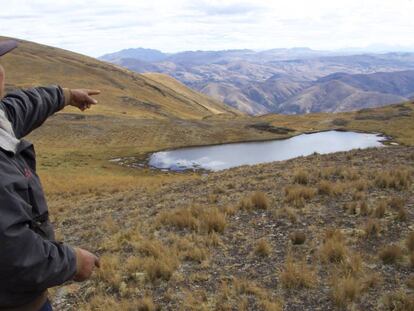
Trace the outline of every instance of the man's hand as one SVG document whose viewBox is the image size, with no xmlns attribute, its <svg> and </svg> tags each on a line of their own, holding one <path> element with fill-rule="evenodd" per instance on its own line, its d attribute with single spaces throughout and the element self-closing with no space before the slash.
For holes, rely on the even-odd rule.
<svg viewBox="0 0 414 311">
<path fill-rule="evenodd" d="M 82 282 L 90 278 L 91 275 L 95 267 L 99 268 L 100 266 L 99 258 L 93 254 L 83 249 L 79 248 L 75 248 L 77 264 L 77 271 L 73 279 L 74 281 L 78 282 Z"/>
<path fill-rule="evenodd" d="M 70 89 L 70 95 L 71 93 L 69 104 L 80 109 L 82 111 L 83 111 L 98 103 L 97 100 L 91 97 L 92 95 L 96 95 L 100 94 L 100 90 L 79 89 Z"/>
</svg>

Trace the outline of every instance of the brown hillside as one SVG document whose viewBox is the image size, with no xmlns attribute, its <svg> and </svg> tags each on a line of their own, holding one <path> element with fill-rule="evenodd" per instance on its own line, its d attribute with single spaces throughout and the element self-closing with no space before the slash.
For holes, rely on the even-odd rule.
<svg viewBox="0 0 414 311">
<path fill-rule="evenodd" d="M 10 89 L 18 87 L 30 87 L 38 85 L 57 84 L 67 87 L 79 87 L 100 89 L 102 93 L 99 99 L 100 104 L 94 112 L 98 114 L 113 115 L 121 114 L 141 118 L 169 118 L 198 119 L 215 114 L 235 113 L 226 106 L 205 96 L 200 96 L 195 92 L 189 92 L 179 93 L 183 88 L 174 89 L 161 83 L 160 80 L 152 79 L 119 67 L 85 56 L 64 50 L 20 40 L 20 47 L 2 59 L 2 63 L 6 70 L 7 76 L 6 87 Z"/>
</svg>

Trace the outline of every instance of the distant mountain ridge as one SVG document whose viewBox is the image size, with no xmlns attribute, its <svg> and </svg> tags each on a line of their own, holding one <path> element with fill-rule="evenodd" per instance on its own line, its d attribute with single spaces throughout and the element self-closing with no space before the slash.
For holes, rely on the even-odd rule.
<svg viewBox="0 0 414 311">
<path fill-rule="evenodd" d="M 405 52 L 401 53 L 393 52 L 382 54 L 360 54 L 354 55 L 344 52 L 317 51 L 306 48 L 294 48 L 290 49 L 275 49 L 263 51 L 243 50 L 203 51 L 191 51 L 169 54 L 154 50 L 130 49 L 103 56 L 101 59 L 112 62 L 138 72 L 153 72 L 162 73 L 172 76 L 186 85 L 221 101 L 244 112 L 251 114 L 282 113 L 334 112 L 381 106 L 410 99 L 414 93 L 413 83 L 414 53 Z M 146 61 L 148 51 L 161 58 L 156 61 Z"/>
</svg>

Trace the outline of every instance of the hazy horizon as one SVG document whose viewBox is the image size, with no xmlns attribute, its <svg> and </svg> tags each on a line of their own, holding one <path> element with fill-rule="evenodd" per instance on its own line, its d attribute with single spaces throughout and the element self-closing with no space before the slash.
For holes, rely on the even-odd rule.
<svg viewBox="0 0 414 311">
<path fill-rule="evenodd" d="M 242 49 L 265 50 L 280 48 L 308 47 L 314 50 L 336 51 L 345 49 L 378 50 L 383 46 L 384 51 L 414 51 L 414 37 L 412 37 L 414 4 L 413 0 L 378 1 L 367 0 L 362 3 L 358 0 L 340 1 L 316 0 L 311 2 L 303 0 L 280 1 L 252 0 L 232 0 L 224 1 L 210 0 L 178 0 L 173 2 L 164 0 L 150 2 L 142 1 L 125 0 L 114 2 L 110 0 L 92 0 L 87 3 L 79 0 L 55 2 L 50 0 L 31 1 L 27 0 L 18 0 L 11 2 L 0 0 L 2 7 L 0 18 L 3 22 L 0 27 L 0 35 L 23 39 L 62 48 L 95 57 L 125 49 L 141 47 L 155 49 L 168 53 L 199 50 L 209 51 Z"/>
</svg>

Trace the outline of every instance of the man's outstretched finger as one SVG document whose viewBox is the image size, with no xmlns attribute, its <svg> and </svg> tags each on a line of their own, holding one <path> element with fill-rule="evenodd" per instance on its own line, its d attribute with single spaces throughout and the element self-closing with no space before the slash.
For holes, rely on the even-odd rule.
<svg viewBox="0 0 414 311">
<path fill-rule="evenodd" d="M 98 95 L 102 92 L 99 90 L 93 90 L 87 89 L 86 91 L 88 95 Z"/>
</svg>

